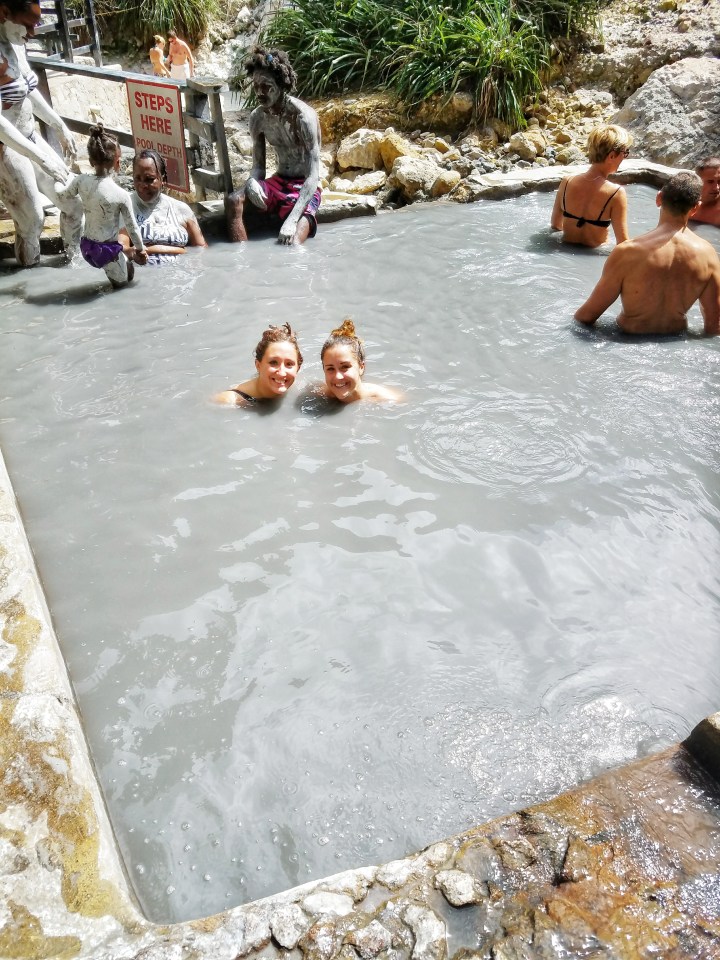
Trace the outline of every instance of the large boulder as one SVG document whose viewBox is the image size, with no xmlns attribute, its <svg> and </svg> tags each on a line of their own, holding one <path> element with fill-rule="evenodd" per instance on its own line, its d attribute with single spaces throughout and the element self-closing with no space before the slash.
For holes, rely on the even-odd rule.
<svg viewBox="0 0 720 960">
<path fill-rule="evenodd" d="M 339 170 L 355 169 L 374 170 L 384 167 L 380 146 L 384 135 L 375 130 L 361 128 L 342 140 L 338 148 L 336 160 Z"/>
<path fill-rule="evenodd" d="M 411 201 L 423 195 L 428 195 L 439 175 L 445 172 L 441 167 L 427 158 L 415 157 L 399 157 L 395 162 L 388 180 L 388 185 L 394 188 L 399 188 L 406 200 Z"/>
<path fill-rule="evenodd" d="M 720 153 L 720 60 L 708 57 L 684 59 L 656 70 L 642 87 L 633 94 L 612 120 L 631 131 L 634 137 L 636 151 L 654 161 L 674 166 L 694 167 L 703 157 Z"/>
<path fill-rule="evenodd" d="M 386 171 L 390 172 L 396 159 L 401 156 L 420 156 L 420 151 L 416 146 L 401 136 L 390 127 L 384 133 L 380 145 L 380 150 L 382 158 Z"/>
</svg>

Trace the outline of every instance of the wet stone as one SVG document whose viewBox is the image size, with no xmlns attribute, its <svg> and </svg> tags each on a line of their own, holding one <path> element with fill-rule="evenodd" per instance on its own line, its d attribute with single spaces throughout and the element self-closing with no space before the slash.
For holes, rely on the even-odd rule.
<svg viewBox="0 0 720 960">
<path fill-rule="evenodd" d="M 306 960 L 331 960 L 335 955 L 341 942 L 341 935 L 333 922 L 316 922 L 300 940 L 298 944 L 303 953 Z"/>
<path fill-rule="evenodd" d="M 398 889 L 407 883 L 412 877 L 417 876 L 419 872 L 417 861 L 410 859 L 392 861 L 380 868 L 377 874 L 377 881 L 392 890 Z"/>
<path fill-rule="evenodd" d="M 352 897 L 344 894 L 339 894 L 327 892 L 320 892 L 308 896 L 302 903 L 303 909 L 315 916 L 327 915 L 340 917 L 345 916 L 352 911 L 354 904 Z"/>
<path fill-rule="evenodd" d="M 311 924 L 311 921 L 297 904 L 279 906 L 272 914 L 270 920 L 270 927 L 272 935 L 276 942 L 285 949 L 294 949 Z"/>
<path fill-rule="evenodd" d="M 446 929 L 442 920 L 431 910 L 414 904 L 405 908 L 404 915 L 405 921 L 411 929 L 415 938 L 415 943 L 412 953 L 413 960 L 445 960 L 447 952 Z"/>
<path fill-rule="evenodd" d="M 391 947 L 392 939 L 390 932 L 377 920 L 373 920 L 366 926 L 357 930 L 352 930 L 345 936 L 345 942 L 355 947 L 362 958 L 369 960 Z"/>
<path fill-rule="evenodd" d="M 438 873 L 435 879 L 435 884 L 442 892 L 451 905 L 458 907 L 473 903 L 477 903 L 481 901 L 486 892 L 472 876 L 460 870 L 445 870 Z"/>
</svg>

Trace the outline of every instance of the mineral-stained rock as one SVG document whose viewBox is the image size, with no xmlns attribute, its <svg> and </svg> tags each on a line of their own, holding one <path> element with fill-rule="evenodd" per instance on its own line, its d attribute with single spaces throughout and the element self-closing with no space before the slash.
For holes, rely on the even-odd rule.
<svg viewBox="0 0 720 960">
<path fill-rule="evenodd" d="M 447 952 L 446 929 L 442 920 L 431 910 L 414 904 L 407 907 L 403 914 L 404 919 L 414 934 L 415 942 L 412 953 L 412 960 L 445 960 Z"/>
<path fill-rule="evenodd" d="M 510 151 L 516 153 L 522 160 L 533 161 L 537 155 L 538 150 L 534 143 L 529 139 L 525 133 L 518 132 L 511 136 L 508 144 Z"/>
<path fill-rule="evenodd" d="M 384 132 L 380 145 L 380 151 L 383 163 L 386 171 L 390 172 L 396 159 L 402 156 L 419 156 L 420 152 L 416 146 L 393 130 L 389 129 Z"/>
<path fill-rule="evenodd" d="M 434 884 L 442 891 L 449 903 L 456 907 L 462 906 L 472 903 L 477 903 L 481 901 L 485 892 L 473 877 L 463 871 L 454 869 L 437 872 Z"/>
<path fill-rule="evenodd" d="M 559 164 L 569 164 L 586 162 L 586 158 L 581 150 L 577 147 L 571 144 L 569 144 L 557 150 L 556 159 Z"/>
<path fill-rule="evenodd" d="M 281 947 L 289 950 L 294 949 L 301 938 L 309 928 L 312 922 L 297 904 L 285 904 L 280 906 L 272 912 L 270 919 L 270 926 L 273 937 Z"/>
<path fill-rule="evenodd" d="M 428 193 L 442 170 L 438 165 L 425 158 L 399 157 L 394 164 L 388 182 L 392 186 L 398 186 L 407 200 L 411 200 L 421 193 Z"/>
<path fill-rule="evenodd" d="M 432 185 L 430 193 L 433 198 L 438 198 L 446 195 L 460 182 L 461 174 L 454 170 L 443 170 L 436 179 Z"/>
<path fill-rule="evenodd" d="M 380 147 L 383 137 L 379 131 L 362 128 L 342 140 L 338 148 L 336 161 L 340 170 L 345 170 L 351 168 L 356 168 L 368 170 L 376 170 L 383 166 L 383 162 Z"/>
<path fill-rule="evenodd" d="M 350 944 L 355 947 L 362 958 L 369 960 L 390 947 L 392 942 L 391 934 L 376 918 L 363 928 L 350 930 L 346 935 L 344 942 Z"/>
<path fill-rule="evenodd" d="M 383 169 L 370 172 L 362 173 L 347 178 L 341 177 L 337 177 L 332 180 L 331 187 L 334 191 L 344 192 L 352 194 L 365 195 L 371 194 L 382 188 L 385 184 L 387 179 L 387 175 Z"/>
<path fill-rule="evenodd" d="M 347 895 L 321 891 L 310 895 L 303 900 L 302 906 L 305 911 L 316 916 L 344 916 L 352 911 L 354 904 L 352 897 Z"/>
<path fill-rule="evenodd" d="M 703 157 L 720 153 L 720 101 L 717 92 L 720 87 L 720 60 L 708 57 L 686 59 L 657 69 L 643 86 L 629 98 L 612 120 L 628 129 L 633 135 L 638 152 L 657 162 L 673 165 L 693 167 Z"/>
<path fill-rule="evenodd" d="M 314 924 L 298 942 L 306 960 L 330 960 L 335 954 L 341 942 L 341 935 L 333 922 L 322 921 Z"/>
</svg>

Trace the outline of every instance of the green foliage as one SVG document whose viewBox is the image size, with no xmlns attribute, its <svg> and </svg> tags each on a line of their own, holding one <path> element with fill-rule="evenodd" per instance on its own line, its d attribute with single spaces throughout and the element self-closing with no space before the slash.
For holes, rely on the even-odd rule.
<svg viewBox="0 0 720 960">
<path fill-rule="evenodd" d="M 514 123 L 522 123 L 522 99 L 540 89 L 540 72 L 547 63 L 551 37 L 587 25 L 595 16 L 601 0 L 389 0 L 294 0 L 293 5 L 271 20 L 260 41 L 265 46 L 277 46 L 287 51 L 299 78 L 299 94 L 306 96 L 327 96 L 363 88 L 386 89 L 399 95 L 411 107 L 436 94 L 448 98 L 460 90 L 472 94 L 478 118 L 495 115 Z M 242 63 L 235 64 L 231 84 L 236 90 L 243 87 Z"/>
<path fill-rule="evenodd" d="M 151 47 L 153 35 L 160 34 L 166 38 L 169 30 L 175 28 L 180 37 L 192 45 L 197 43 L 207 32 L 209 21 L 218 11 L 218 0 L 95 0 L 95 10 L 102 23 L 106 23 L 115 34 L 132 39 L 139 39 Z"/>
</svg>

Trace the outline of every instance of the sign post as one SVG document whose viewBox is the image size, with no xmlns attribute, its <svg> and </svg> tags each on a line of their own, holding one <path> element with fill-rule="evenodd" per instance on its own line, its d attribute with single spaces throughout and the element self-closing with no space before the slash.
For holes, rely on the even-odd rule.
<svg viewBox="0 0 720 960">
<path fill-rule="evenodd" d="M 128 78 L 126 83 L 132 132 L 136 150 L 153 149 L 165 159 L 169 186 L 181 192 L 190 192 L 190 186 L 186 155 L 180 91 L 179 86 L 148 80 L 139 80 Z"/>
</svg>

